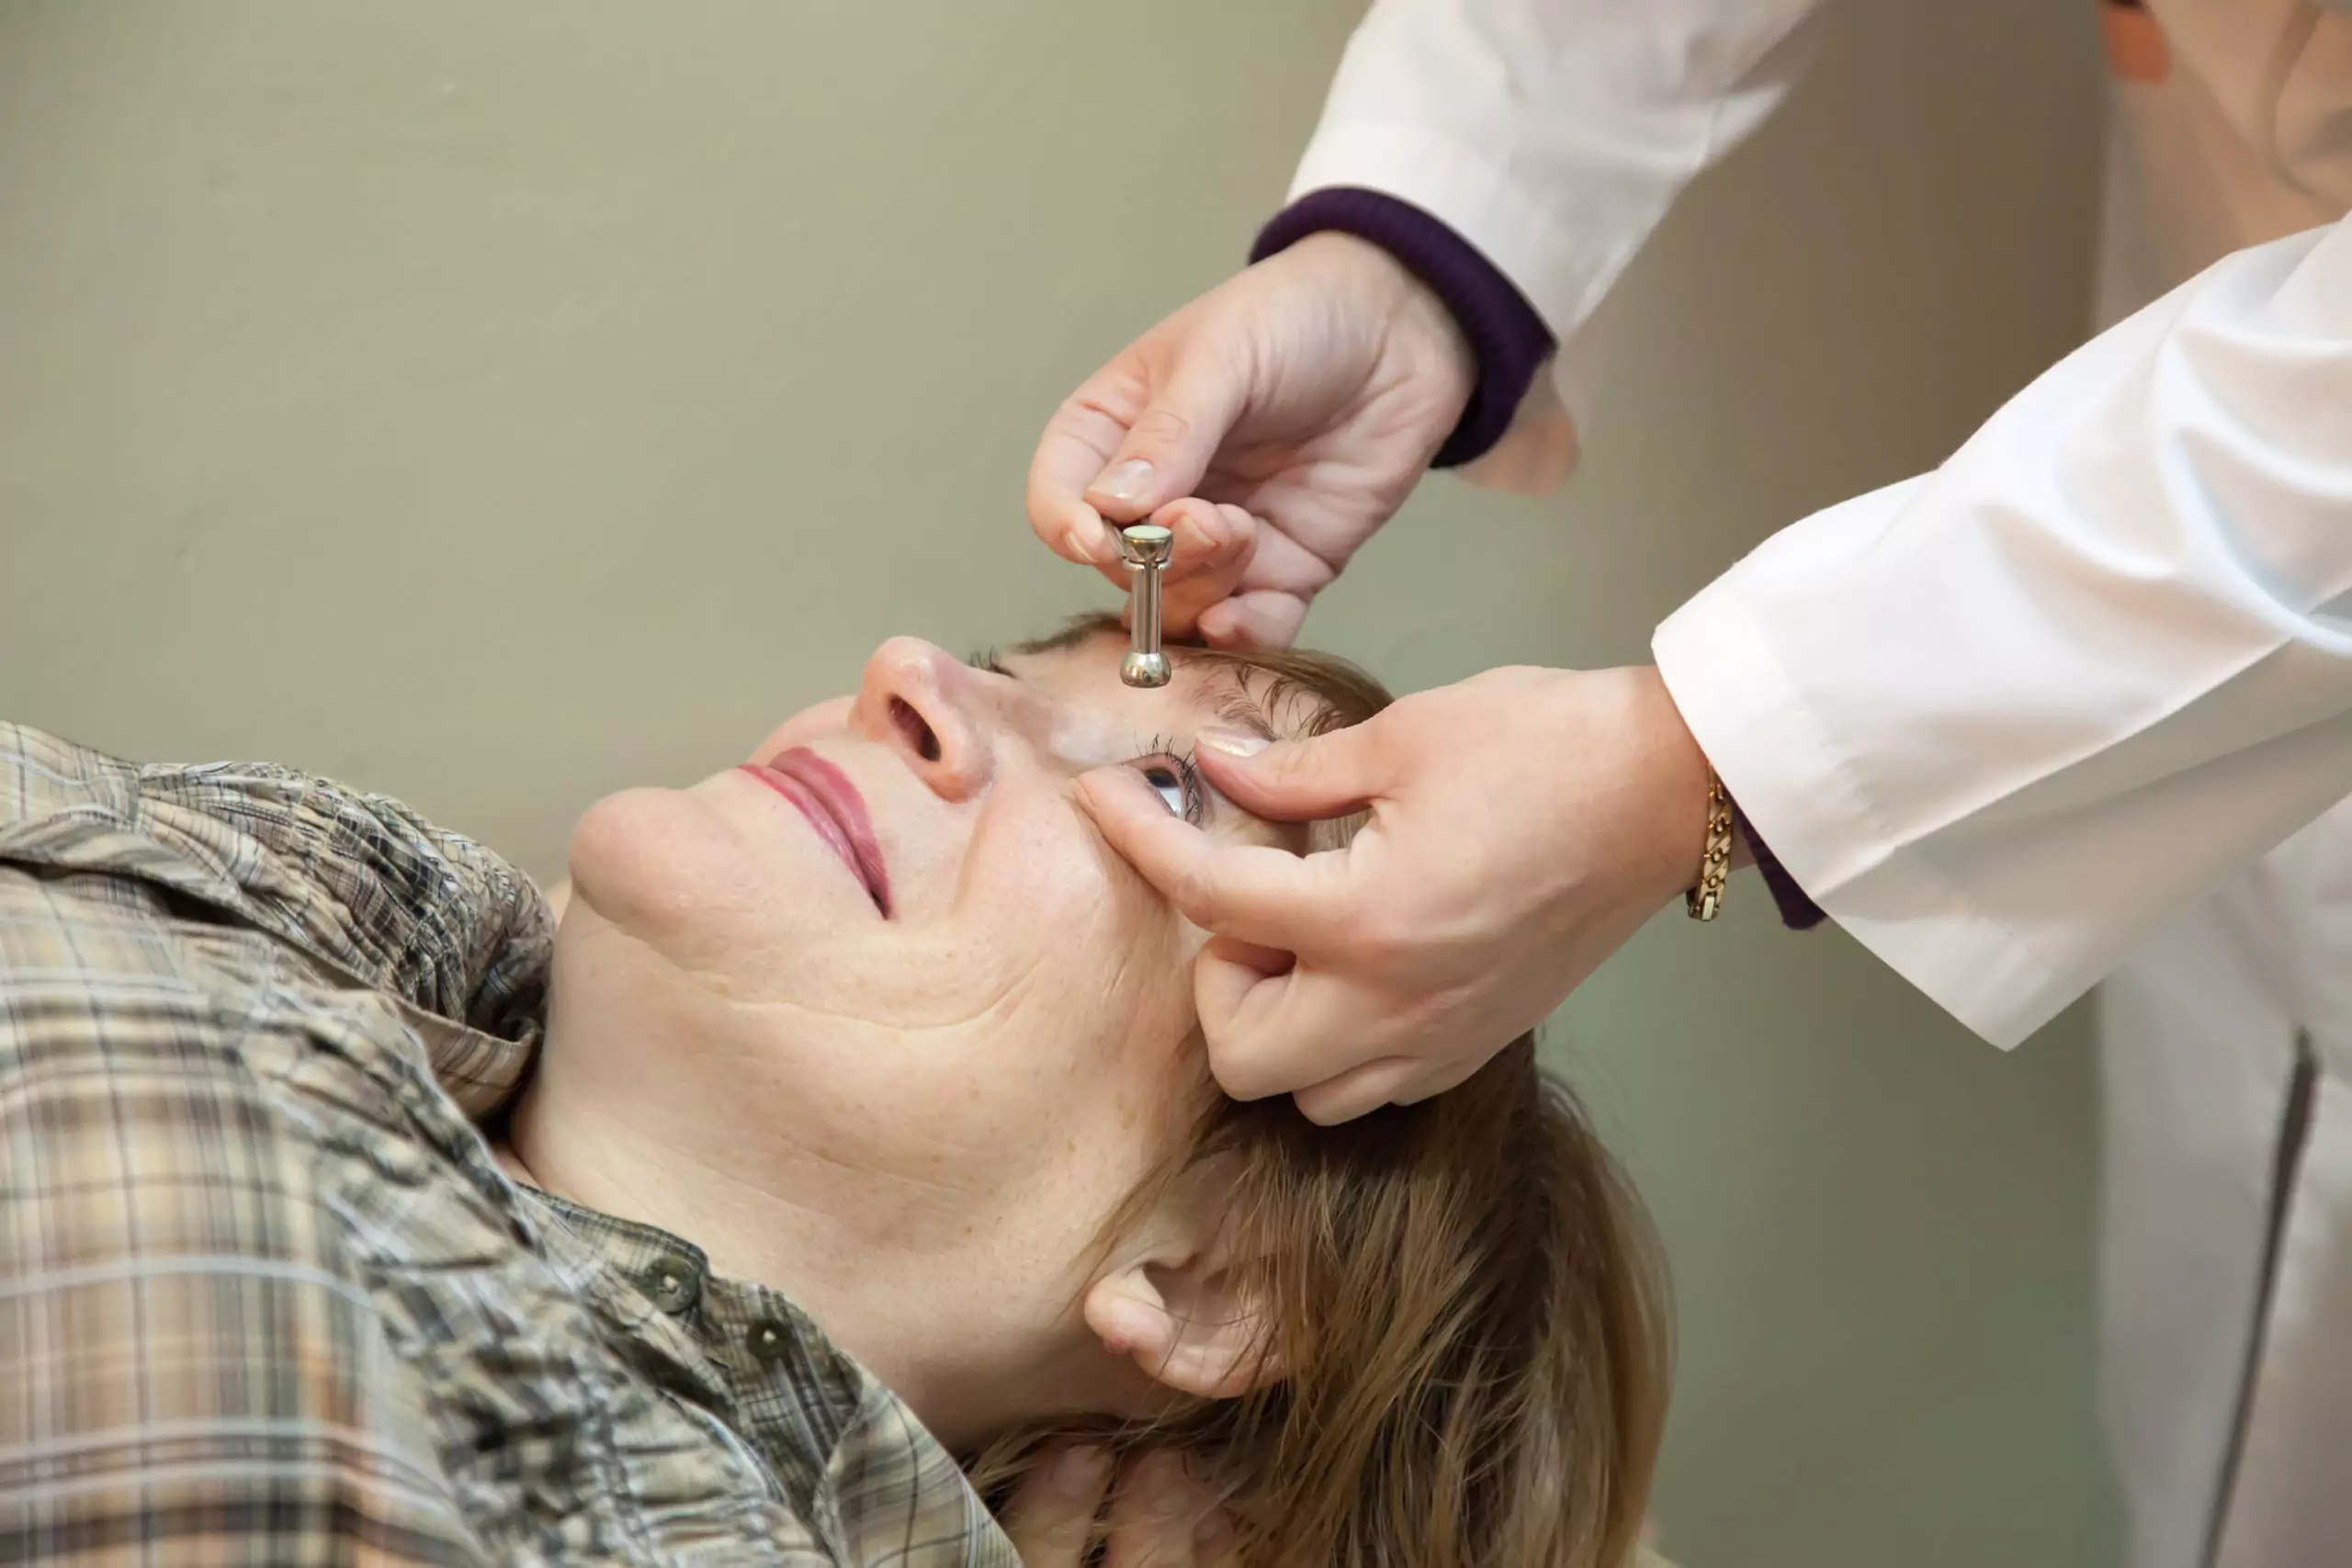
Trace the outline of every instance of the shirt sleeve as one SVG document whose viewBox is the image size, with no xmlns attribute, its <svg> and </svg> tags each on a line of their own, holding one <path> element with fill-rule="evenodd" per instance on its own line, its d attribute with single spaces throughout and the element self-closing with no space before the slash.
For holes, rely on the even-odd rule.
<svg viewBox="0 0 2352 1568">
<path fill-rule="evenodd" d="M 39 735 L 0 728 L 0 1562 L 83 1567 L 135 1561 L 304 1564 L 473 1562 L 481 1559 L 439 1461 L 436 1436 L 364 1284 L 366 1266 L 317 1174 L 330 1155 L 301 1131 L 250 1069 L 260 998 L 278 995 L 277 976 L 257 973 L 243 994 L 215 982 L 237 967 L 199 922 L 130 878 L 157 868 L 147 841 L 119 829 L 100 805 L 120 766 Z M 67 852 L 77 801 L 86 862 Z M 216 955 L 211 968 L 183 962 L 189 953 Z"/>
<path fill-rule="evenodd" d="M 1377 192 L 1430 217 L 1472 247 L 1512 284 L 1559 346 L 1556 363 L 1536 389 L 1554 395 L 1562 420 L 1580 421 L 1597 368 L 1596 310 L 1687 182 L 1745 139 L 1781 101 L 1810 53 L 1815 0 L 1376 0 L 1350 43 L 1289 194 L 1295 205 L 1328 189 Z M 1537 465 L 1532 489 L 1566 475 L 1565 464 Z M 1540 420 L 1521 426 L 1541 440 Z"/>
<path fill-rule="evenodd" d="M 435 827 L 403 804 L 288 767 L 260 762 L 133 764 L 25 727 L 0 724 L 0 757 L 16 764 L 0 783 L 0 861 L 134 874 L 263 930 L 369 987 L 387 991 L 424 1010 L 507 1038 L 532 1027 L 539 1014 L 554 920 L 530 879 L 478 842 Z"/>
<path fill-rule="evenodd" d="M 1938 470 L 1827 510 L 1779 533 L 1659 627 L 1653 650 L 1676 703 L 1741 809 L 1793 878 L 1832 918 L 1960 1020 L 1998 1045 L 2013 1045 L 2100 979 L 2145 932 L 2352 792 L 2352 249 L 2343 224 L 2237 254 L 2098 337 L 2026 388 Z"/>
</svg>

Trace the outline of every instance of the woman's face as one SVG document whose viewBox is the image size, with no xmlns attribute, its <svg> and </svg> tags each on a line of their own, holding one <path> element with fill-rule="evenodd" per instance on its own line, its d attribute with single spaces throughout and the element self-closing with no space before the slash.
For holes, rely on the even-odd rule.
<svg viewBox="0 0 2352 1568">
<path fill-rule="evenodd" d="M 980 1213 L 1005 1250 L 1006 1277 L 1069 1300 L 1069 1269 L 1112 1208 L 1165 1157 L 1207 1080 L 1194 1033 L 1189 961 L 1204 939 L 1107 847 L 1073 796 L 1080 773 L 1123 763 L 1144 775 L 1177 811 L 1218 837 L 1298 847 L 1297 831 L 1249 817 L 1194 779 L 1188 757 L 1204 727 L 1296 734 L 1313 699 L 1274 700 L 1266 679 L 1208 660 L 1181 661 L 1168 688 L 1137 691 L 1119 682 L 1119 640 L 1098 632 L 1066 647 L 976 667 L 911 637 L 885 642 L 868 660 L 858 693 L 797 714 L 751 750 L 746 762 L 683 791 L 634 790 L 603 801 L 583 819 L 571 849 L 576 897 L 559 965 L 628 948 L 694 993 L 700 1018 L 722 1014 L 747 1042 L 740 1065 L 745 1112 L 791 1118 L 796 1140 L 829 1139 L 821 1156 L 937 1184 L 944 1212 Z"/>
</svg>

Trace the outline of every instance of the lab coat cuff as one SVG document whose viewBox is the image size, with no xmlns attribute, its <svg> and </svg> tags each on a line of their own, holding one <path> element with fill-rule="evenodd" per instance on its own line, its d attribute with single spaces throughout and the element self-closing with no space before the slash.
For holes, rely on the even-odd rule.
<svg viewBox="0 0 2352 1568">
<path fill-rule="evenodd" d="M 1579 430 L 1589 426 L 1600 351 L 1598 338 L 1586 330 L 1646 227 L 1635 232 L 1603 210 L 1564 200 L 1555 184 L 1536 182 L 1509 149 L 1464 144 L 1420 124 L 1351 118 L 1321 126 L 1302 159 L 1286 198 L 1295 203 L 1326 188 L 1377 191 L 1430 216 L 1464 243 L 1513 286 L 1559 346 L 1548 378 L 1566 424 Z M 1570 457 L 1551 462 L 1544 483 L 1510 483 L 1505 488 L 1537 492 L 1564 478 Z"/>
<path fill-rule="evenodd" d="M 1741 594 L 1737 567 L 1670 616 L 1653 636 L 1653 658 L 1687 728 L 1747 820 L 1794 884 L 1852 937 L 1972 1031 L 2003 1050 L 2015 1046 L 2055 1014 L 2057 991 L 2041 954 L 1905 841 L 1861 785 L 1823 719 L 1776 654 L 1767 618 Z"/>
<path fill-rule="evenodd" d="M 1348 232 L 1380 246 L 1425 284 L 1450 311 L 1471 348 L 1477 372 L 1476 384 L 1455 427 L 1430 461 L 1434 469 L 1468 464 L 1487 453 L 1505 434 L 1539 369 L 1556 345 L 1540 315 L 1508 277 L 1466 241 L 1430 214 L 1378 190 L 1329 187 L 1312 192 L 1286 208 L 1261 231 L 1250 254 L 1254 264 L 1317 231 Z"/>
<path fill-rule="evenodd" d="M 1295 203 L 1319 190 L 1345 188 L 1379 191 L 1431 217 L 1470 245 L 1524 297 L 1554 338 L 1566 342 L 1589 317 L 1617 276 L 1639 238 L 1571 204 L 1565 209 L 1558 188 L 1532 184 L 1506 150 L 1463 144 L 1424 127 L 1405 122 L 1350 119 L 1320 128 L 1295 175 L 1287 199 Z"/>
</svg>

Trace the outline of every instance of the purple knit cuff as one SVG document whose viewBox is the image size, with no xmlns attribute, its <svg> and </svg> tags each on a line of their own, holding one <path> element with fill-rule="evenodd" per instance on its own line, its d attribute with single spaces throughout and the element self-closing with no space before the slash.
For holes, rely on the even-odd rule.
<svg viewBox="0 0 2352 1568">
<path fill-rule="evenodd" d="M 1311 192 L 1279 213 L 1261 231 L 1250 254 L 1251 263 L 1263 260 L 1314 232 L 1334 231 L 1353 234 L 1385 249 L 1433 292 L 1455 319 L 1474 353 L 1477 379 L 1456 426 L 1431 460 L 1434 468 L 1467 464 L 1490 449 L 1505 434 L 1535 374 L 1556 345 L 1552 334 L 1518 288 L 1467 242 L 1430 214 L 1382 192 L 1336 186 Z"/>
<path fill-rule="evenodd" d="M 1735 801 L 1732 805 L 1735 832 L 1748 845 L 1758 869 L 1774 900 L 1785 929 L 1799 931 L 1811 930 L 1826 919 L 1826 912 L 1807 895 L 1755 831 Z"/>
</svg>

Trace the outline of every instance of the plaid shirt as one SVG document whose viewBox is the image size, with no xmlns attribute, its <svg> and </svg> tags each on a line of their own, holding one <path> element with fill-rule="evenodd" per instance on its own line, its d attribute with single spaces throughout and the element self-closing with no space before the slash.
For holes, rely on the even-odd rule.
<svg viewBox="0 0 2352 1568">
<path fill-rule="evenodd" d="M 498 1170 L 474 1122 L 500 1111 L 528 1071 L 540 1030 L 552 924 L 538 892 L 499 858 L 383 799 L 270 765 L 131 766 L 23 728 L 0 725 L 0 1563 L 645 1562 L 942 1565 L 1018 1563 L 956 1464 L 906 1409 L 774 1290 L 714 1277 L 693 1244 L 517 1187 Z"/>
</svg>

